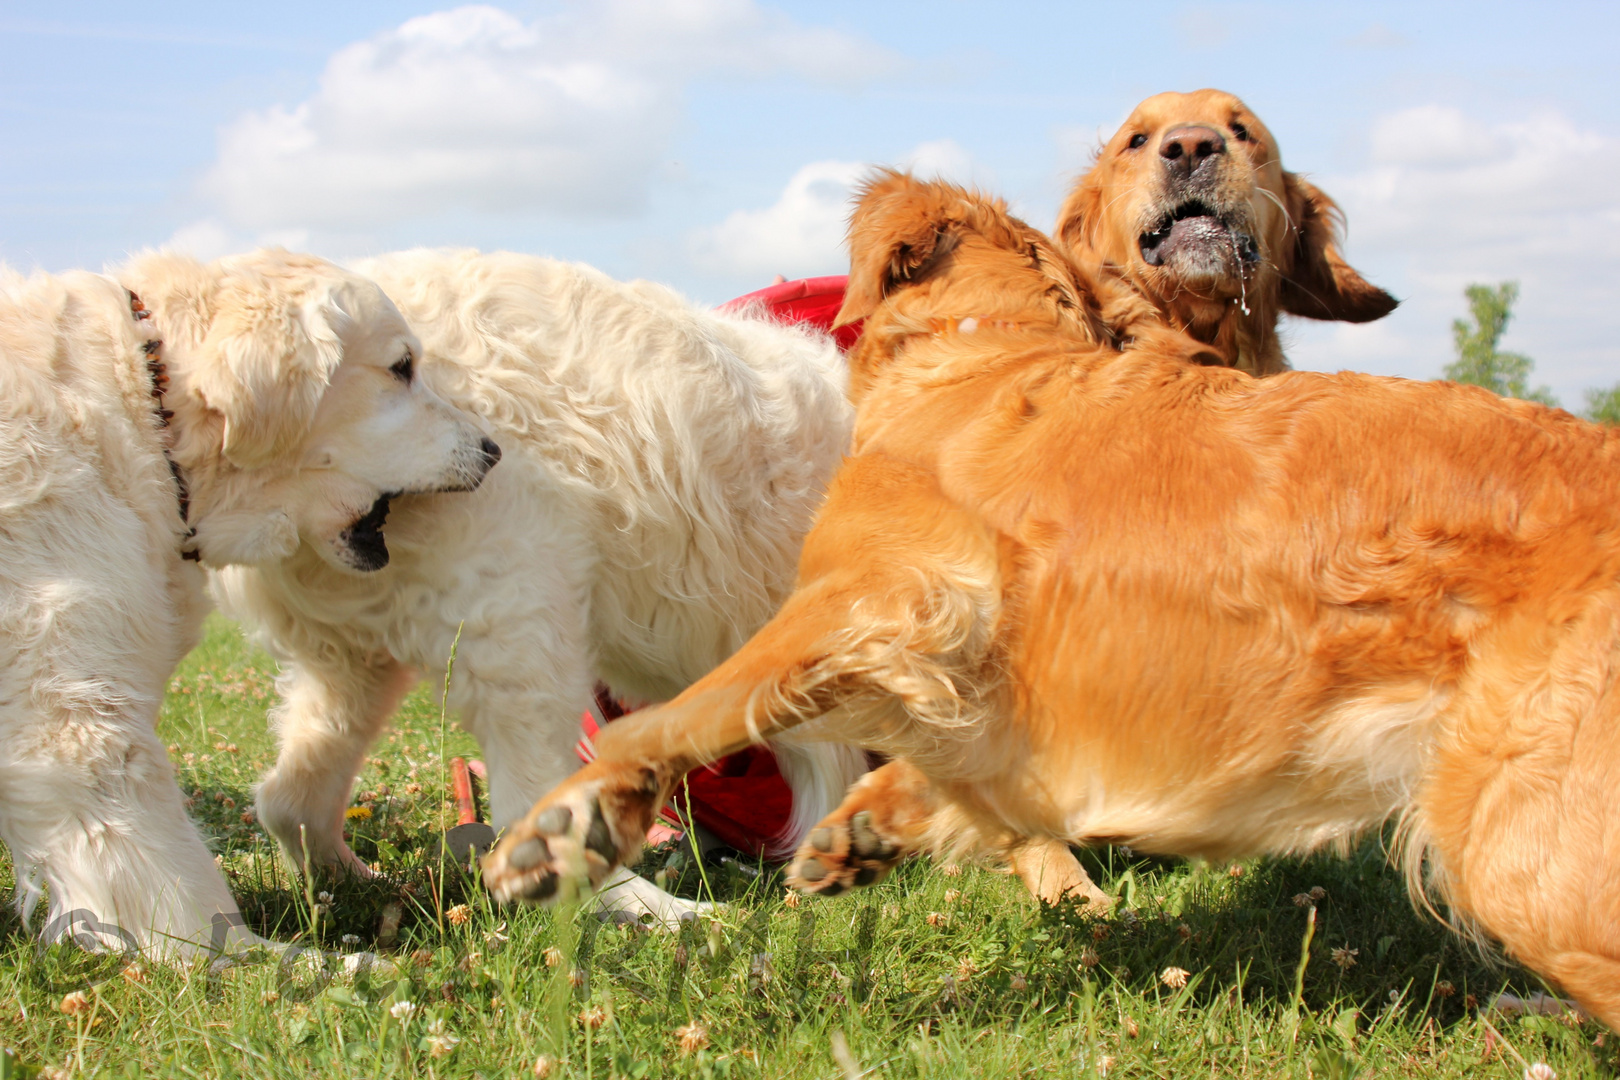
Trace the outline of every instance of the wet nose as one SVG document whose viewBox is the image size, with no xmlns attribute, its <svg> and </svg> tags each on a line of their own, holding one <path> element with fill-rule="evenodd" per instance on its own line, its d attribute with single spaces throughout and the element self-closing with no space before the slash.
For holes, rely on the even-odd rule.
<svg viewBox="0 0 1620 1080">
<path fill-rule="evenodd" d="M 1161 141 L 1159 154 L 1171 171 L 1189 175 L 1197 171 L 1205 162 L 1226 152 L 1226 141 L 1224 135 L 1214 128 L 1204 125 L 1179 125 L 1166 132 Z"/>
<path fill-rule="evenodd" d="M 485 436 L 480 443 L 480 450 L 485 462 L 486 470 L 493 467 L 501 458 L 502 454 L 500 446 Z"/>
</svg>

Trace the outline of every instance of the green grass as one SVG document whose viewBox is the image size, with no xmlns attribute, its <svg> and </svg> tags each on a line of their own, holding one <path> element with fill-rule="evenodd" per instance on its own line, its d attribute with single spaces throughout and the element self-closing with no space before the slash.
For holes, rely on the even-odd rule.
<svg viewBox="0 0 1620 1080">
<path fill-rule="evenodd" d="M 356 785 L 371 816 L 352 821 L 356 849 L 386 874 L 374 882 L 318 880 L 306 890 L 250 817 L 252 785 L 274 756 L 264 714 L 273 700 L 273 664 L 217 616 L 172 683 L 161 725 L 195 816 L 211 839 L 251 926 L 278 941 L 321 945 L 335 955 L 323 972 L 318 950 L 213 969 L 144 963 L 121 973 L 122 960 L 37 947 L 10 913 L 0 917 L 0 1045 L 10 1049 L 0 1074 L 129 1076 L 529 1076 L 545 1054 L 553 1077 L 950 1077 L 987 1076 L 1520 1077 L 1527 1062 L 1547 1061 L 1561 1078 L 1616 1076 L 1615 1036 L 1565 1018 L 1489 1018 L 1479 1008 L 1504 988 L 1525 994 L 1541 988 L 1531 975 L 1485 958 L 1408 904 L 1403 884 L 1372 842 L 1345 859 L 1261 860 L 1230 868 L 1136 858 L 1120 848 L 1087 854 L 1092 875 L 1121 902 L 1103 921 L 1068 908 L 1040 909 L 1013 879 L 982 869 L 910 863 L 878 887 L 838 899 L 790 904 L 776 872 L 703 867 L 662 851 L 643 862 L 686 895 L 713 895 L 727 906 L 679 935 L 600 923 L 575 911 L 494 910 L 466 875 L 440 872 L 431 852 L 446 815 L 442 754 L 476 753 L 465 733 L 442 730 L 432 681 L 409 699 Z M 375 948 L 396 966 L 346 975 L 337 954 Z M 397 938 L 379 945 L 379 929 L 390 906 L 399 915 Z M 65 993 L 88 985 L 80 1011 L 61 1011 Z M 1161 980 L 1170 967 L 1189 973 L 1183 988 Z M 1315 910 L 1314 932 L 1300 973 L 1308 915 Z M 0 863 L 0 886 L 11 887 L 9 863 Z"/>
</svg>

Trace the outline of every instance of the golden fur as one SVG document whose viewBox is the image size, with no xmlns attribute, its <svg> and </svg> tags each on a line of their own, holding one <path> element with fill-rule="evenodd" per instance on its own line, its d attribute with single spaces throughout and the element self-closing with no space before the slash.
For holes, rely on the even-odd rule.
<svg viewBox="0 0 1620 1080">
<path fill-rule="evenodd" d="M 1211 347 L 1225 364 L 1259 375 L 1274 374 L 1288 367 L 1277 337 L 1277 320 L 1283 312 L 1315 319 L 1366 322 L 1388 315 L 1397 302 L 1346 264 L 1339 251 L 1341 214 L 1330 198 L 1299 175 L 1283 170 L 1276 140 L 1258 117 L 1235 96 L 1214 89 L 1189 93 L 1162 93 L 1144 101 L 1100 150 L 1093 166 L 1076 184 L 1059 214 L 1057 235 L 1083 264 L 1101 264 L 1123 277 L 1158 309 L 1165 321 Z"/>
<path fill-rule="evenodd" d="M 931 812 L 955 815 L 988 837 L 1027 836 L 1215 858 L 1320 848 L 1401 816 L 1436 897 L 1611 1025 L 1620 1024 L 1620 802 L 1620 432 L 1470 387 L 1364 376 L 1288 373 L 1264 380 L 1143 350 L 1107 349 L 1064 298 L 1090 287 L 993 203 L 956 188 L 888 174 L 868 185 L 851 226 L 853 279 L 844 318 L 867 316 L 867 330 L 851 357 L 857 418 L 853 447 L 803 548 L 797 587 L 776 617 L 729 660 L 669 704 L 616 723 L 599 741 L 599 758 L 539 803 L 487 860 L 486 879 L 501 898 L 544 899 L 600 881 L 638 842 L 669 787 L 687 768 L 799 723 L 886 751 L 897 761 L 862 781 L 799 849 L 792 880 L 828 894 L 876 880 L 906 851 Z M 895 256 L 932 233 L 931 251 Z"/>
</svg>

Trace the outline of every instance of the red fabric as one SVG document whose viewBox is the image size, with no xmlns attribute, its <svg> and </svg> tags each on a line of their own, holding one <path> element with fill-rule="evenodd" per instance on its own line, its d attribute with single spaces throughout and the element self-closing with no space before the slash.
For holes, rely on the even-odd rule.
<svg viewBox="0 0 1620 1080">
<path fill-rule="evenodd" d="M 721 306 L 721 311 L 734 311 L 751 304 L 760 304 L 775 317 L 783 322 L 804 323 L 831 332 L 840 350 L 847 351 L 860 334 L 861 321 L 833 330 L 832 324 L 842 305 L 848 278 L 845 274 L 782 282 L 735 299 Z"/>
</svg>

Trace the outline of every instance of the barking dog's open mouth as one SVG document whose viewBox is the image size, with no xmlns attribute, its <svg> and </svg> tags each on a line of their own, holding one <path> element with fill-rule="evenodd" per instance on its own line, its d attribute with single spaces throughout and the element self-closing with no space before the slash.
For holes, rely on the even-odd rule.
<svg viewBox="0 0 1620 1080">
<path fill-rule="evenodd" d="M 381 495 L 366 513 L 340 534 L 350 556 L 351 565 L 357 570 L 370 572 L 386 567 L 390 558 L 383 532 L 390 506 L 390 499 L 398 496 L 398 492 Z"/>
<path fill-rule="evenodd" d="M 1138 241 L 1143 260 L 1151 266 L 1163 266 L 1171 260 L 1192 262 L 1185 269 L 1210 273 L 1215 267 L 1199 265 L 1215 260 L 1235 270 L 1257 263 L 1261 257 L 1256 241 L 1247 233 L 1233 228 L 1224 217 L 1199 200 L 1191 200 L 1181 204 L 1161 219 L 1152 230 L 1142 233 Z"/>
</svg>

